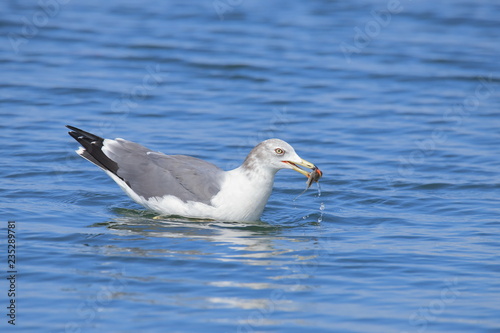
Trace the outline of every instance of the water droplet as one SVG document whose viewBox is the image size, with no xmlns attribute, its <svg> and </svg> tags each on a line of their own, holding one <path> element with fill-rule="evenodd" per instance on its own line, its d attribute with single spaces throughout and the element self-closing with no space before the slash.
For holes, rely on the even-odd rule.
<svg viewBox="0 0 500 333">
<path fill-rule="evenodd" d="M 320 217 L 319 215 L 317 222 L 318 220 L 318 223 L 322 222 L 323 218 L 324 210 L 325 210 L 325 206 L 323 202 L 322 201 L 319 208 L 320 212 Z"/>
</svg>

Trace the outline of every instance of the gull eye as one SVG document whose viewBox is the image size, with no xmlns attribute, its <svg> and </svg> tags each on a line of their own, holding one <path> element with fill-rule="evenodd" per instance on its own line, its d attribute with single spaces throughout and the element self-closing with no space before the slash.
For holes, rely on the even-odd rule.
<svg viewBox="0 0 500 333">
<path fill-rule="evenodd" d="M 286 152 L 281 148 L 276 148 L 275 150 L 276 154 L 281 155 L 282 155 Z"/>
</svg>

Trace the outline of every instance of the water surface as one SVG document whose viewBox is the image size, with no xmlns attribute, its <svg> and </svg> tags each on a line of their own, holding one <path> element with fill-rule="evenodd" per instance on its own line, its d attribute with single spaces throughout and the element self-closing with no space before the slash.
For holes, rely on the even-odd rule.
<svg viewBox="0 0 500 333">
<path fill-rule="evenodd" d="M 499 216 L 500 168 L 499 4 L 495 1 L 402 1 L 389 13 L 387 1 L 222 1 L 90 1 L 57 1 L 58 6 L 41 7 L 38 1 L 1 2 L 0 91 L 0 141 L 2 148 L 0 175 L 2 244 L 7 245 L 7 220 L 16 220 L 17 249 L 17 326 L 7 324 L 7 282 L 0 283 L 1 331 L 84 332 L 498 332 L 500 304 Z M 157 219 L 130 200 L 102 171 L 74 154 L 78 144 L 66 134 L 66 123 L 106 137 L 122 137 L 166 153 L 191 155 L 211 161 L 225 170 L 238 166 L 256 143 L 274 136 L 290 142 L 300 155 L 323 169 L 320 197 L 315 186 L 295 200 L 305 187 L 305 178 L 292 171 L 278 172 L 274 191 L 259 223 L 188 222 L 181 219 Z"/>
</svg>

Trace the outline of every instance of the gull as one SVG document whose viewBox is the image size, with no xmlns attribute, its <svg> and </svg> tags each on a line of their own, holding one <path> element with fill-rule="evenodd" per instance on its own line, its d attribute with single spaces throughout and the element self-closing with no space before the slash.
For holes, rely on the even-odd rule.
<svg viewBox="0 0 500 333">
<path fill-rule="evenodd" d="M 132 200 L 150 210 L 165 216 L 178 216 L 193 218 L 241 222 L 259 221 L 272 190 L 276 172 L 282 169 L 292 169 L 310 178 L 310 173 L 298 166 L 315 170 L 322 175 L 315 165 L 299 157 L 291 145 L 281 139 L 269 139 L 260 143 L 251 150 L 241 166 L 229 171 L 225 171 L 211 163 L 194 157 L 183 155 L 168 155 L 151 150 L 137 143 L 119 138 L 113 139 L 106 139 L 72 126 L 66 125 L 70 130 L 69 134 L 82 146 L 75 153 L 94 164 L 106 172 Z"/>
</svg>

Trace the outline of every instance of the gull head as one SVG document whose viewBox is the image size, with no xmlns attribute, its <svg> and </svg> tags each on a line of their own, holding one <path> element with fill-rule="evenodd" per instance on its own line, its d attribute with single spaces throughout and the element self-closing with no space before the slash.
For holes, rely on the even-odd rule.
<svg viewBox="0 0 500 333">
<path fill-rule="evenodd" d="M 268 139 L 258 144 L 249 154 L 242 165 L 249 169 L 259 169 L 263 168 L 275 173 L 281 169 L 292 169 L 308 177 L 310 173 L 298 166 L 302 166 L 309 169 L 317 168 L 314 164 L 303 159 L 297 154 L 292 146 L 283 140 L 277 139 Z"/>
</svg>

